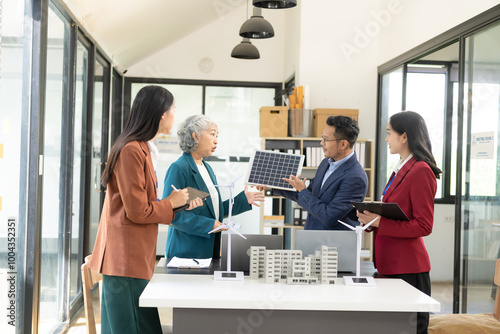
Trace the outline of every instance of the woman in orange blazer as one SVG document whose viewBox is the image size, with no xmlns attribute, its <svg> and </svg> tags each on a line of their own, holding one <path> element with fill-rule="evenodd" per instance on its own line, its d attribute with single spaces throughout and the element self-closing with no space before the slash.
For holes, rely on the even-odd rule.
<svg viewBox="0 0 500 334">
<path fill-rule="evenodd" d="M 159 200 L 154 158 L 157 151 L 151 141 L 158 133 L 169 133 L 173 125 L 175 109 L 172 93 L 160 86 L 146 86 L 139 91 L 135 99 L 125 128 L 112 147 L 100 182 L 107 190 L 96 240 L 90 263 L 92 269 L 103 274 L 103 287 L 101 305 L 101 333 L 162 333 L 157 308 L 139 308 L 139 297 L 152 276 L 155 264 L 158 224 L 170 224 L 174 217 L 172 208 L 184 205 L 188 199 L 187 189 L 176 191 L 163 200 Z M 200 199 L 190 202 L 190 209 L 198 206 L 202 203 Z"/>
<path fill-rule="evenodd" d="M 374 243 L 374 264 L 379 273 L 386 277 L 401 278 L 426 294 L 431 295 L 431 286 L 429 274 L 430 268 L 430 261 L 422 237 L 429 235 L 432 231 L 433 223 L 434 201 L 437 185 L 436 180 L 442 171 L 437 167 L 431 151 L 431 145 L 425 121 L 418 113 L 407 111 L 395 114 L 391 117 L 387 126 L 387 136 L 386 141 L 389 145 L 390 153 L 400 155 L 401 159 L 395 168 L 384 190 L 382 202 L 398 203 L 410 221 L 397 221 L 366 211 L 362 213 L 358 211 L 359 223 L 366 224 L 377 217 L 377 219 L 371 226 L 375 232 Z M 427 333 L 429 313 L 418 312 L 417 317 L 417 333 Z"/>
</svg>

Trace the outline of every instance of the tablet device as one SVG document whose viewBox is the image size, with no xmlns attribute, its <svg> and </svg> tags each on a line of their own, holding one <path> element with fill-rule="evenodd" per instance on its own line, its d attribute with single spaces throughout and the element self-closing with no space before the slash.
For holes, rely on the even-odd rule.
<svg viewBox="0 0 500 334">
<path fill-rule="evenodd" d="M 204 202 L 210 195 L 210 194 L 200 190 L 190 187 L 185 187 L 188 191 L 189 197 L 188 203 L 182 206 L 173 209 L 173 213 L 175 214 L 184 210 L 188 208 L 189 206 L 189 202 L 197 198 L 201 198 Z"/>
<path fill-rule="evenodd" d="M 404 213 L 397 203 L 370 202 L 352 202 L 353 206 L 359 211 L 361 212 L 366 210 L 367 211 L 375 213 L 389 219 L 398 220 L 409 221 L 408 217 Z"/>
</svg>

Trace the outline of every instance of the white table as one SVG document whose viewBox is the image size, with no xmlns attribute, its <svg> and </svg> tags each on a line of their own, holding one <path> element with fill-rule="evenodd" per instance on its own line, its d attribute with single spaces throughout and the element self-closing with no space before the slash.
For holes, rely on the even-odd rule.
<svg viewBox="0 0 500 334">
<path fill-rule="evenodd" d="M 179 275 L 155 274 L 140 297 L 140 306 L 149 307 L 173 307 L 173 333 L 298 333 L 415 333 L 416 312 L 440 312 L 440 303 L 399 279 L 376 279 L 376 287 L 362 287 L 346 286 L 340 277 L 334 285 L 303 285 L 267 284 L 262 280 L 252 280 L 246 276 L 244 281 L 214 281 L 212 275 Z"/>
</svg>

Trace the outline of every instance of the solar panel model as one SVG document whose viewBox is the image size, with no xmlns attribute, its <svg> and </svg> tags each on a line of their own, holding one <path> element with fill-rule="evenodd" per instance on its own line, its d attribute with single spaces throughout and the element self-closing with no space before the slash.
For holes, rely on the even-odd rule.
<svg viewBox="0 0 500 334">
<path fill-rule="evenodd" d="M 291 174 L 296 176 L 301 174 L 304 159 L 304 155 L 299 155 L 270 151 L 257 150 L 251 160 L 246 181 L 247 184 L 254 185 L 265 185 L 271 188 L 275 188 L 287 190 L 295 190 L 290 184 L 283 180 L 283 178 L 288 178 Z"/>
</svg>

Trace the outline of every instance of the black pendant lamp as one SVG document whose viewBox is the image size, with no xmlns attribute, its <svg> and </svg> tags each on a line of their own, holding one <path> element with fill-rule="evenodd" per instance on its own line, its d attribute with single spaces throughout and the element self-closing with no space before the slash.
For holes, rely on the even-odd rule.
<svg viewBox="0 0 500 334">
<path fill-rule="evenodd" d="M 297 0 L 253 0 L 253 6 L 268 9 L 283 9 L 295 7 L 297 4 Z"/>
<path fill-rule="evenodd" d="M 244 22 L 239 31 L 239 35 L 245 38 L 261 39 L 270 38 L 274 36 L 274 30 L 271 24 L 266 20 L 262 16 L 262 9 L 254 6 L 253 11 L 253 15 L 251 18 Z"/>
<path fill-rule="evenodd" d="M 243 38 L 242 42 L 235 47 L 234 48 L 231 53 L 231 57 L 235 58 L 244 59 L 258 59 L 260 58 L 260 54 L 257 48 L 252 44 L 248 38 Z"/>
</svg>

